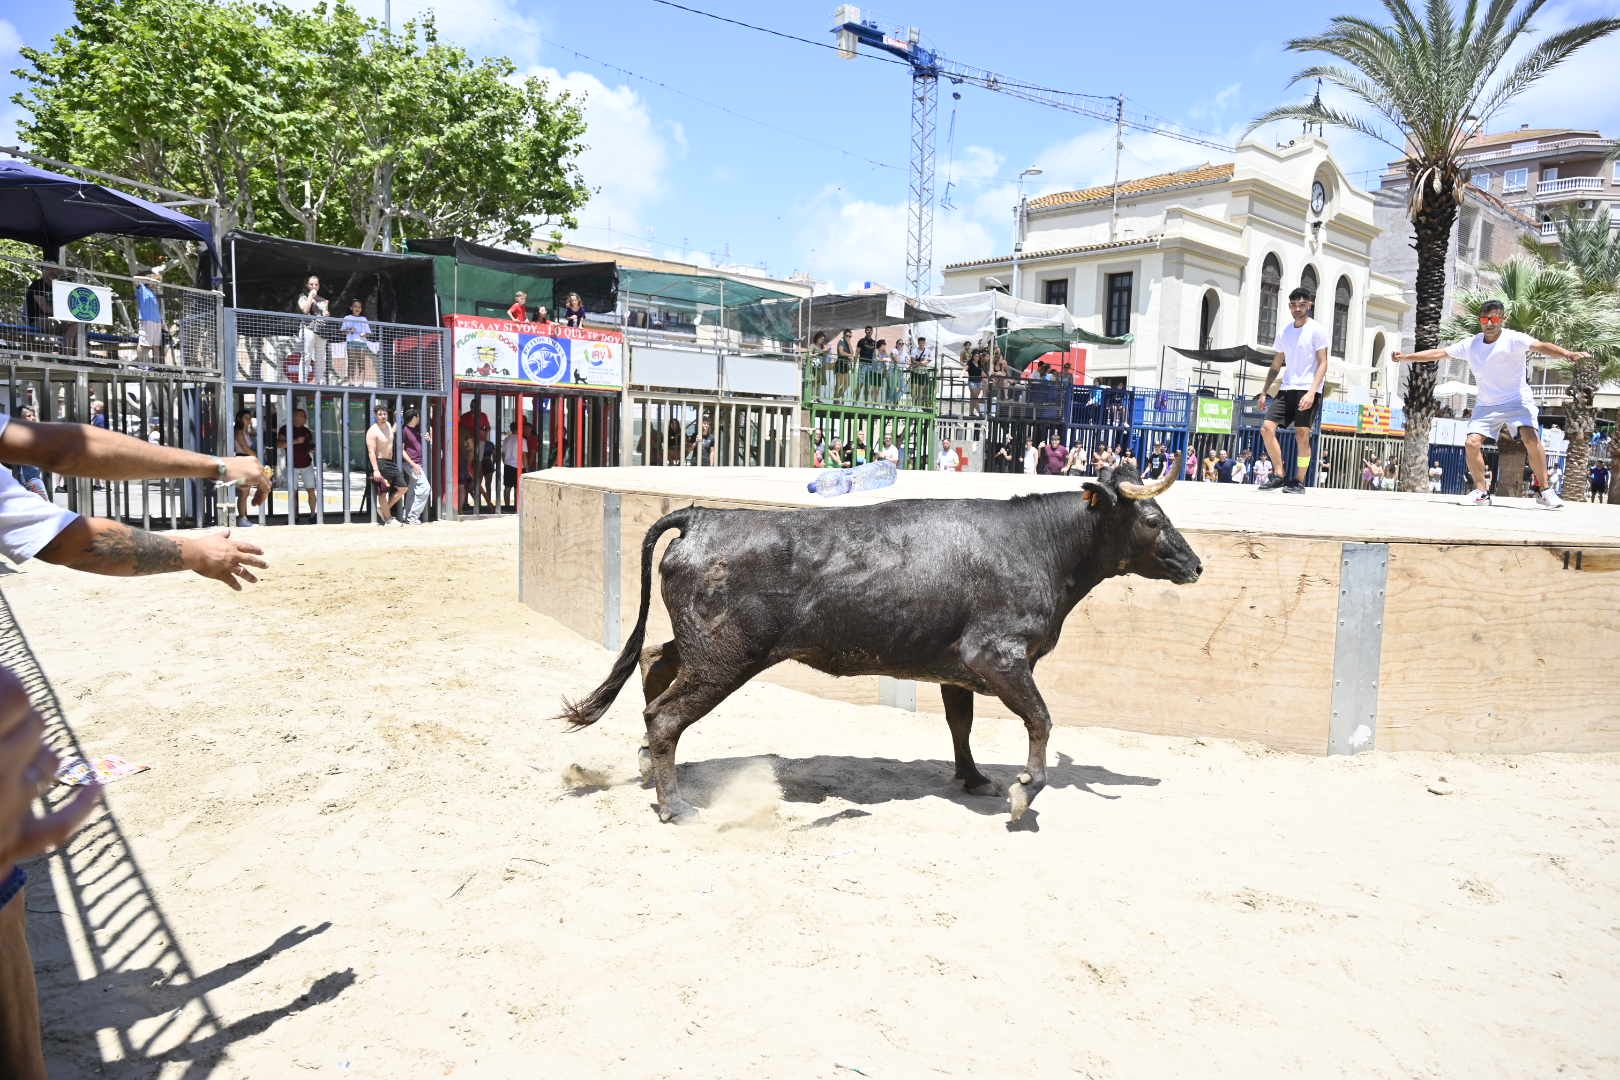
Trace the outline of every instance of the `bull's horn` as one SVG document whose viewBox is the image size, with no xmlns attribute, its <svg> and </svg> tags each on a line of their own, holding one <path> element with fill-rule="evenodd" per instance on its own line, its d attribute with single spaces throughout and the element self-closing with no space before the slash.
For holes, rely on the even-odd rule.
<svg viewBox="0 0 1620 1080">
<path fill-rule="evenodd" d="M 1172 454 L 1169 459 L 1166 474 L 1160 479 L 1151 484 L 1142 484 L 1125 481 L 1118 483 L 1119 494 L 1128 499 L 1137 501 L 1156 498 L 1167 490 L 1175 481 L 1179 473 L 1179 454 Z"/>
</svg>

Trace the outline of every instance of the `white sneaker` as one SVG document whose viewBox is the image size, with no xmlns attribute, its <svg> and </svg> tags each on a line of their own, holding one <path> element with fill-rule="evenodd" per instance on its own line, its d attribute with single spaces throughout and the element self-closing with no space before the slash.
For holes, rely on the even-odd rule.
<svg viewBox="0 0 1620 1080">
<path fill-rule="evenodd" d="M 1564 502 L 1557 493 L 1543 488 L 1536 496 L 1535 503 L 1538 508 L 1548 510 L 1558 510 L 1563 508 Z"/>
<path fill-rule="evenodd" d="M 1475 489 L 1471 493 L 1460 500 L 1460 504 L 1466 506 L 1487 506 L 1491 504 L 1491 495 L 1485 491 Z"/>
<path fill-rule="evenodd" d="M 246 517 L 238 517 L 236 524 L 236 528 L 247 528 L 256 526 L 256 522 Z"/>
</svg>

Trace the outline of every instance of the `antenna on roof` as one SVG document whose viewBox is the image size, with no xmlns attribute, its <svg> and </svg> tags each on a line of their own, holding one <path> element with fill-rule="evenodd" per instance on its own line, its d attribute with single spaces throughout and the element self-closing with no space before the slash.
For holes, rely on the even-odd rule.
<svg viewBox="0 0 1620 1080">
<path fill-rule="evenodd" d="M 1319 119 L 1315 121 L 1306 120 L 1302 126 L 1302 134 L 1309 135 L 1313 126 L 1316 128 L 1316 135 L 1325 137 L 1324 125 Z M 1318 77 L 1315 93 L 1311 105 L 1319 117 L 1323 106 L 1321 96 L 1322 79 Z"/>
</svg>

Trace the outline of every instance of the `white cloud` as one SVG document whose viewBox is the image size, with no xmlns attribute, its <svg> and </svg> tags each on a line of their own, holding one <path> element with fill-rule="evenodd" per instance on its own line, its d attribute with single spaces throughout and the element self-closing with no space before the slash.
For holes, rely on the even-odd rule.
<svg viewBox="0 0 1620 1080">
<path fill-rule="evenodd" d="M 22 38 L 15 25 L 5 19 L 0 19 L 0 58 L 8 59 L 19 52 L 24 43 Z"/>
<path fill-rule="evenodd" d="M 1554 68 L 1512 102 L 1490 123 L 1490 131 L 1505 131 L 1526 123 L 1531 127 L 1595 127 L 1612 139 L 1620 130 L 1620 63 L 1615 62 L 1620 50 L 1620 36 L 1612 35 L 1584 47 L 1565 63 Z M 1589 4 L 1561 4 L 1546 8 L 1532 27 L 1531 40 L 1509 57 L 1510 63 L 1550 35 L 1585 21 L 1614 14 L 1612 6 L 1599 7 Z"/>
<path fill-rule="evenodd" d="M 563 73 L 547 68 L 534 68 L 528 73 L 546 79 L 553 92 L 565 90 L 578 98 L 587 123 L 579 169 L 593 193 L 579 214 L 578 241 L 599 246 L 622 246 L 628 238 L 639 238 L 644 244 L 654 239 L 654 231 L 647 223 L 647 214 L 666 193 L 666 172 L 671 159 L 670 141 L 683 148 L 685 141 L 684 129 L 656 122 L 643 99 L 627 85 L 609 86 L 590 73 L 576 72 Z"/>
</svg>

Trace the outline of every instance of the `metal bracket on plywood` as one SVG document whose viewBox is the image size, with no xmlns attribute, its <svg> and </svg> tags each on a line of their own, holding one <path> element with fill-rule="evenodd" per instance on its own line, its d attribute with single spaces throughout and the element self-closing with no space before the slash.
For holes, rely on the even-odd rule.
<svg viewBox="0 0 1620 1080">
<path fill-rule="evenodd" d="M 603 622 L 602 641 L 605 648 L 618 649 L 621 644 L 621 573 L 620 569 L 621 555 L 621 496 L 616 492 L 605 492 L 603 496 L 602 541 L 602 584 Z"/>
<path fill-rule="evenodd" d="M 1384 543 L 1345 543 L 1341 545 L 1340 591 L 1336 619 L 1328 753 L 1347 754 L 1373 750 L 1376 732 L 1380 665 L 1388 565 L 1388 545 Z"/>
</svg>

